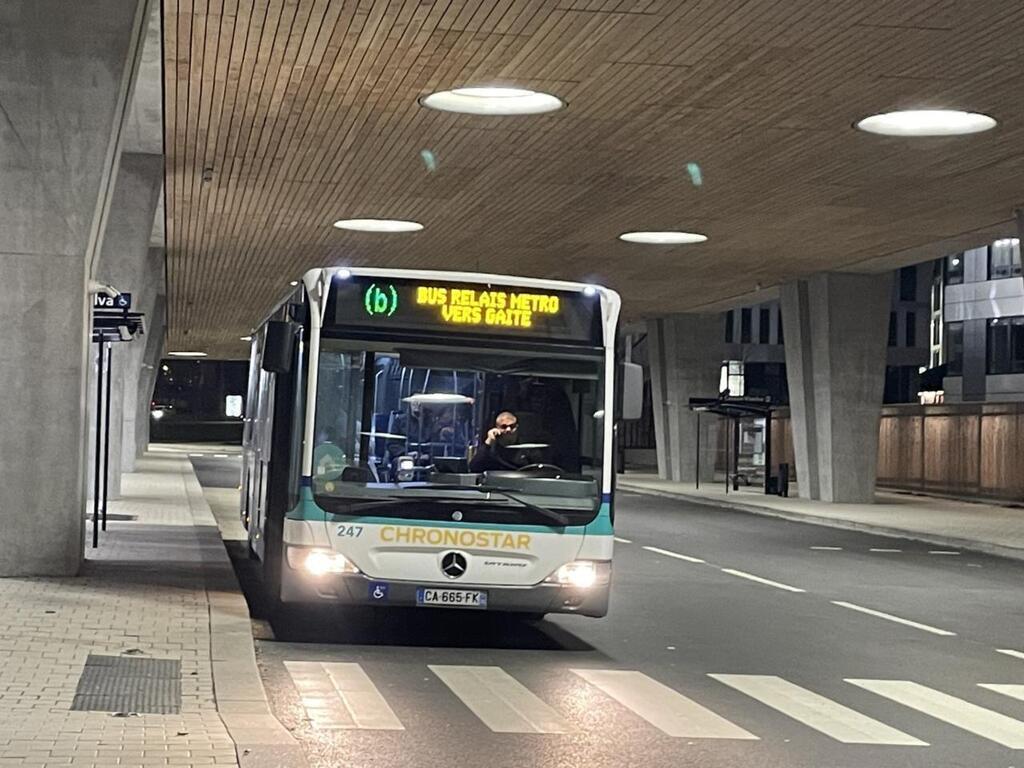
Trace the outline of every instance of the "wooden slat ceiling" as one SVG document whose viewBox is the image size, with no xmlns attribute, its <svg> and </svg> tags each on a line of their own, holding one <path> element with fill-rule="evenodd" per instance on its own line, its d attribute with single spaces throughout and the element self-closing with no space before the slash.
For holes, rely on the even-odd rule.
<svg viewBox="0 0 1024 768">
<path fill-rule="evenodd" d="M 600 281 L 622 291 L 631 317 L 691 309 L 823 269 L 849 268 L 884 255 L 1008 223 L 1014 206 L 1024 201 L 1024 3 L 1013 0 L 508 0 L 164 0 L 167 239 L 169 270 L 170 347 L 235 358 L 247 352 L 239 340 L 282 295 L 290 281 L 312 266 L 342 264 L 467 269 Z M 868 113 L 909 106 L 955 106 L 991 113 L 1001 121 L 998 129 L 971 137 L 909 141 L 866 135 L 850 125 Z M 539 117 L 477 117 L 439 113 L 418 106 L 418 97 L 443 88 L 496 82 L 551 92 L 568 101 L 568 109 Z M 330 226 L 338 217 L 405 217 L 423 222 L 425 231 L 410 235 L 347 234 Z M 707 232 L 707 244 L 669 248 L 631 245 L 616 240 L 622 230 L 673 228 Z M 698 162 L 704 183 L 696 187 L 685 167 Z M 437 169 L 428 170 L 420 151 L 432 151 Z"/>
</svg>

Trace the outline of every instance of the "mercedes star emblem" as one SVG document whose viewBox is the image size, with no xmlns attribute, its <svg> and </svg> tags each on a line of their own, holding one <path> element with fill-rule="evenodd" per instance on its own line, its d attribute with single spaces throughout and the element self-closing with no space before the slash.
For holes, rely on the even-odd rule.
<svg viewBox="0 0 1024 768">
<path fill-rule="evenodd" d="M 455 579 L 460 578 L 466 572 L 467 566 L 467 561 L 465 556 L 458 552 L 448 552 L 443 555 L 441 561 L 441 570 L 448 578 Z"/>
<path fill-rule="evenodd" d="M 451 516 L 452 520 L 457 522 L 463 520 L 463 513 L 458 510 L 453 511 Z"/>
</svg>

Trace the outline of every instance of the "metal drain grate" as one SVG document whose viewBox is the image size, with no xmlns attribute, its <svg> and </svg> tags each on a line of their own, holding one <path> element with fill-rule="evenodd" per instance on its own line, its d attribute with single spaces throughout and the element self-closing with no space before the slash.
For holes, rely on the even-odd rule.
<svg viewBox="0 0 1024 768">
<path fill-rule="evenodd" d="M 163 714 L 179 714 L 181 706 L 181 672 L 179 660 L 97 655 L 89 654 L 76 690 L 71 709 L 81 711 L 123 712 Z"/>
</svg>

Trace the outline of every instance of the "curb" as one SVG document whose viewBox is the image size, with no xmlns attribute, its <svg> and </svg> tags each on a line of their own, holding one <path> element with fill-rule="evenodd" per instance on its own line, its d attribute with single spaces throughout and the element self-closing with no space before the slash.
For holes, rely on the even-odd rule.
<svg viewBox="0 0 1024 768">
<path fill-rule="evenodd" d="M 640 494 L 682 500 L 695 504 L 825 527 L 873 534 L 891 538 L 896 538 L 949 547 L 1020 561 L 1024 561 L 1024 549 L 969 539 L 945 536 L 901 528 L 826 517 L 805 513 L 774 509 L 753 504 L 720 500 L 691 494 L 653 489 L 619 481 L 616 488 Z"/>
<path fill-rule="evenodd" d="M 292 735 L 271 712 L 256 661 L 249 610 L 223 542 L 218 526 L 189 460 L 184 458 L 182 475 L 193 521 L 197 548 L 202 557 L 202 572 L 208 600 L 210 621 L 210 653 L 215 701 L 220 718 L 234 743 L 239 765 L 245 768 L 278 768 L 285 765 L 301 768 L 307 765 L 304 753 Z"/>
</svg>

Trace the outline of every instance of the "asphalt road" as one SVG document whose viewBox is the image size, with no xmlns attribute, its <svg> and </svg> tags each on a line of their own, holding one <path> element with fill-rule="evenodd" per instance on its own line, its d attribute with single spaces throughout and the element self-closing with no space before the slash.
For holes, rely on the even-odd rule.
<svg viewBox="0 0 1024 768">
<path fill-rule="evenodd" d="M 1024 564 L 966 552 L 939 555 L 935 546 L 693 505 L 663 498 L 624 493 L 619 495 L 612 608 L 605 620 L 560 615 L 536 624 L 468 611 L 308 612 L 284 616 L 273 624 L 274 639 L 257 640 L 258 660 L 275 713 L 303 745 L 311 765 L 386 768 L 441 765 L 498 768 L 585 766 L 831 767 L 898 766 L 1022 766 L 1024 757 L 1024 659 L 999 650 L 1024 651 Z M 237 545 L 232 554 L 256 618 L 264 611 L 254 565 Z M 228 477 L 237 459 L 203 466 L 203 483 Z"/>
</svg>

